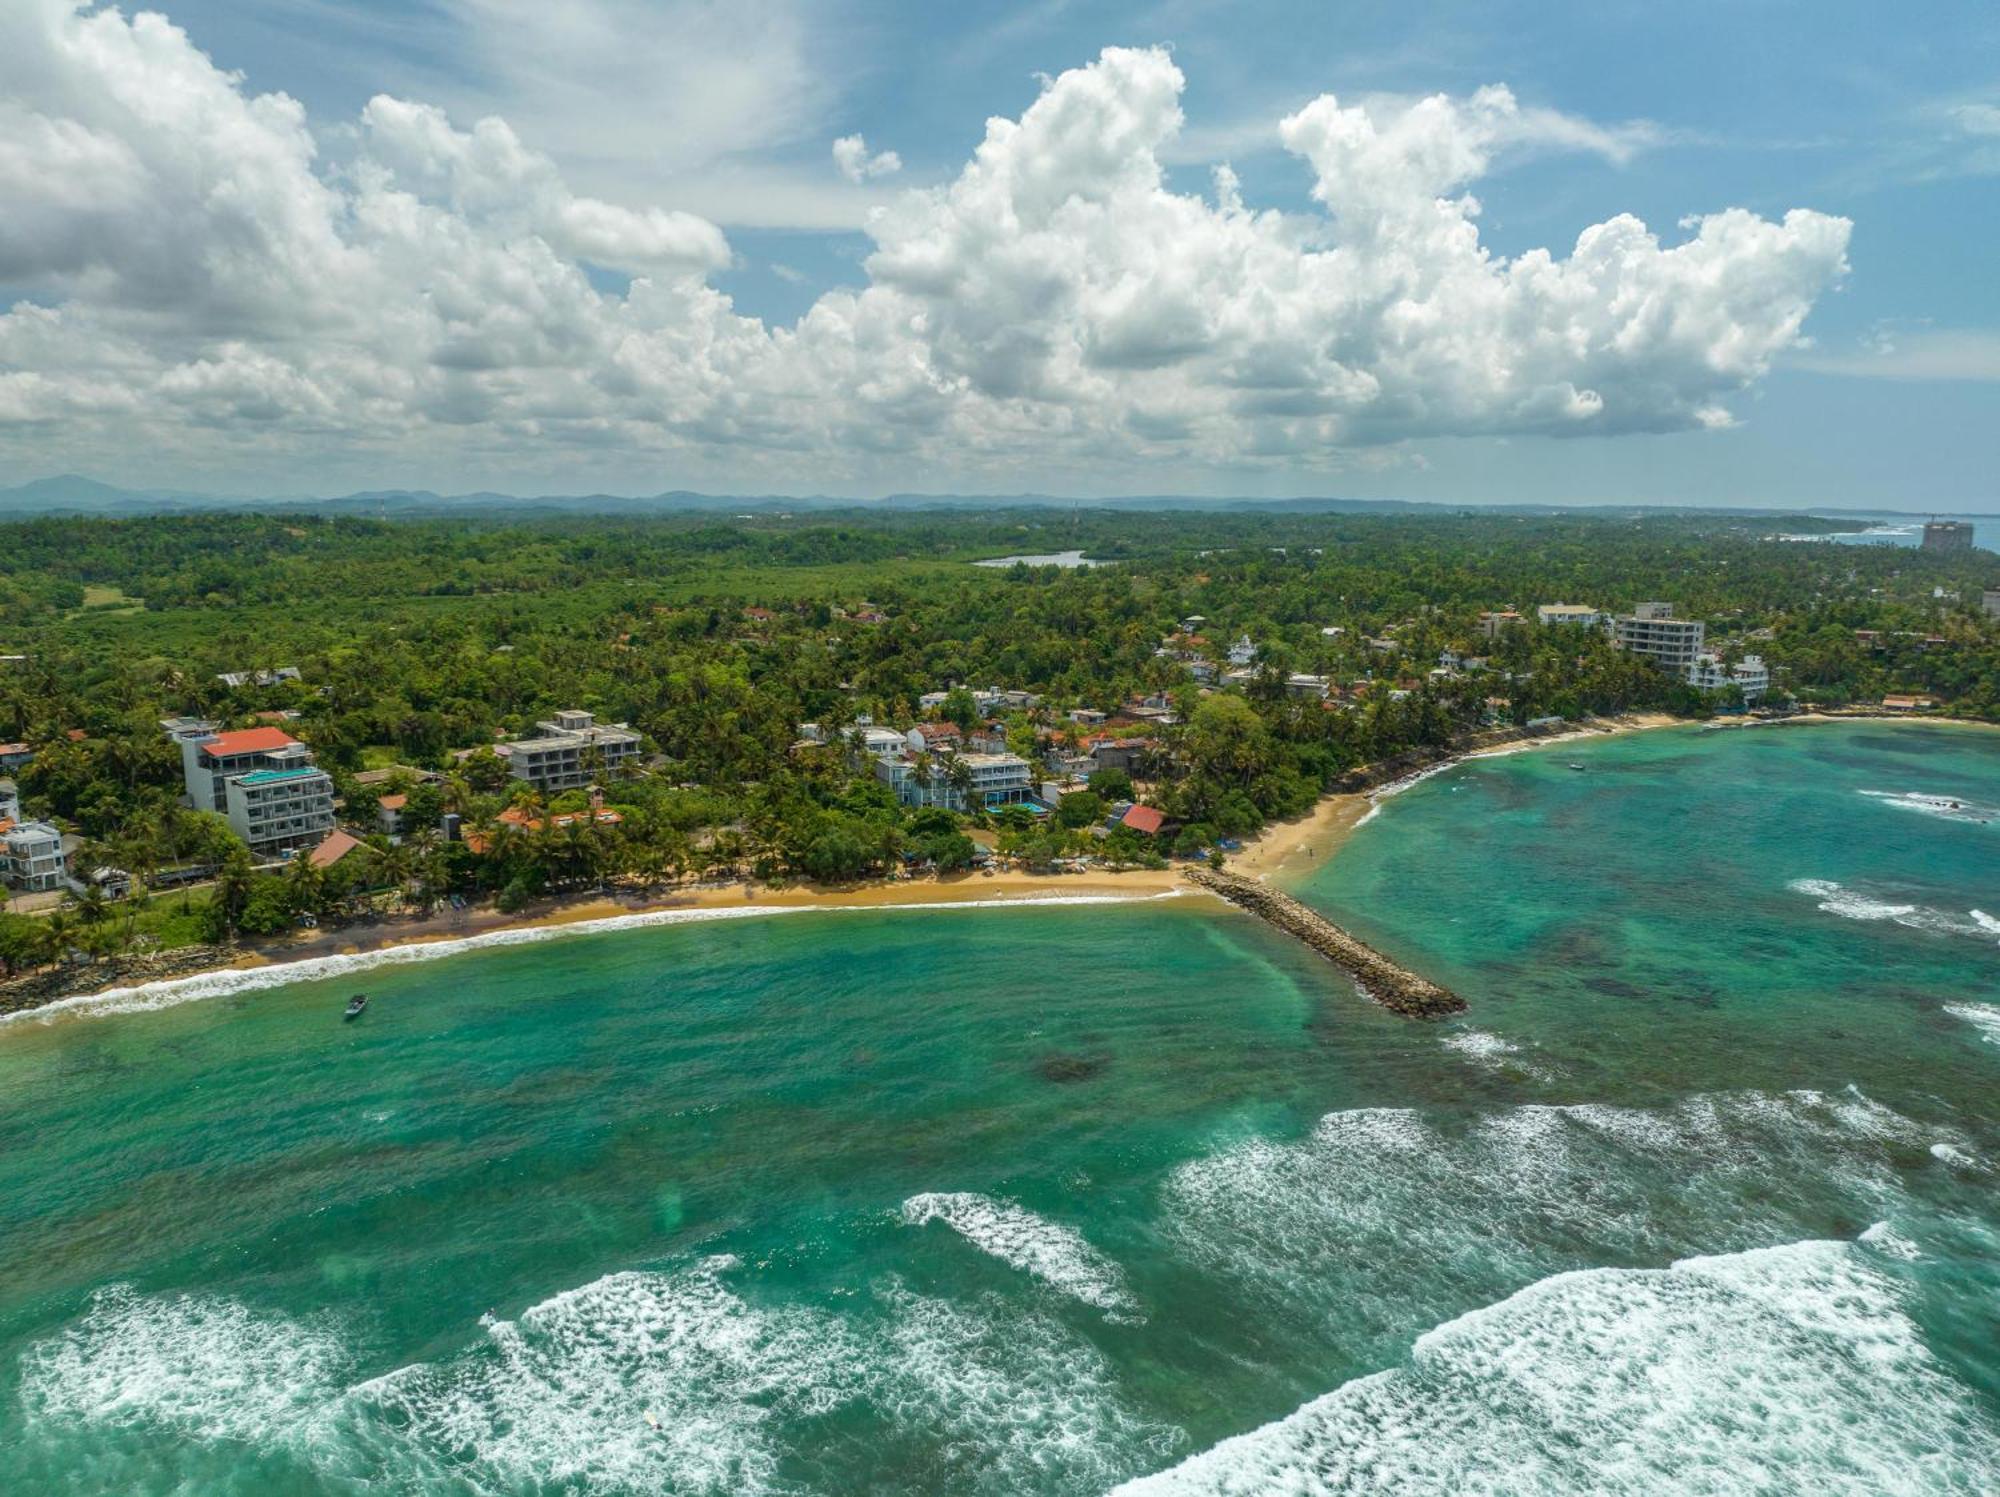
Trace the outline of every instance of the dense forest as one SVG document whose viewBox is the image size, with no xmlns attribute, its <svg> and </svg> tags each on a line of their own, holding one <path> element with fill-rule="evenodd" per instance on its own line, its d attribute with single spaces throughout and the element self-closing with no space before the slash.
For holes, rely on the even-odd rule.
<svg viewBox="0 0 2000 1497">
<path fill-rule="evenodd" d="M 210 513 L 124 520 L 45 519 L 0 526 L 0 737 L 28 744 L 34 761 L 16 773 L 25 814 L 53 818 L 87 840 L 85 860 L 135 872 L 197 860 L 221 868 L 206 928 L 274 929 L 303 911 L 337 907 L 357 880 L 431 902 L 455 890 L 515 899 L 617 875 L 653 881 L 723 867 L 774 877 L 860 878 L 914 857 L 946 867 L 970 854 L 967 831 L 997 831 L 1000 852 L 1034 862 L 1081 850 L 1134 860 L 1202 849 L 1304 809 L 1347 769 L 1491 724 L 1649 708 L 1693 714 L 1732 707 L 1610 647 L 1601 631 L 1537 627 L 1535 605 L 1562 601 L 1622 612 L 1643 599 L 1670 599 L 1728 657 L 1757 652 L 1773 667 L 1773 702 L 1841 706 L 1908 691 L 1962 715 L 2000 718 L 2000 630 L 1979 605 L 2000 574 L 1992 554 L 1776 540 L 1770 520 L 1659 514 L 1625 518 L 1446 512 L 1373 515 L 1044 509 L 417 521 Z M 1135 792 L 1118 770 L 1045 822 L 908 810 L 838 749 L 798 747 L 800 724 L 912 723 L 920 696 L 957 683 L 1028 690 L 1042 703 L 997 725 L 1026 757 L 1076 737 L 1066 712 L 1089 707 L 1153 745 L 1135 793 L 1169 817 L 1161 838 L 1091 839 L 1102 805 Z M 355 826 L 382 786 L 357 787 L 353 774 L 397 765 L 441 776 L 397 780 L 411 834 L 336 878 L 297 868 L 258 874 L 218 818 L 180 807 L 179 758 L 158 720 L 185 713 L 240 726 L 277 712 L 334 775 Z M 603 787 L 618 824 L 545 815 L 583 806 L 582 792 L 534 812 L 539 831 L 494 820 L 527 796 L 488 748 L 571 706 L 631 724 L 646 740 L 640 766 Z M 1246 634 L 1260 651 L 1252 677 L 1211 692 L 1161 646 L 1192 615 L 1213 658 Z M 975 559 L 1071 550 L 1105 565 L 976 567 Z M 447 810 L 490 832 L 479 855 L 432 832 Z M 1120 707 L 1140 697 L 1168 704 L 1177 722 L 1119 724 Z M 296 666 L 299 680 L 231 688 L 219 675 Z M 1333 700 L 1301 699 L 1284 685 L 1294 671 L 1330 678 Z M 1479 615 L 1509 608 L 1527 617 L 1487 638 Z M 1440 670 L 1445 651 L 1483 664 Z"/>
</svg>

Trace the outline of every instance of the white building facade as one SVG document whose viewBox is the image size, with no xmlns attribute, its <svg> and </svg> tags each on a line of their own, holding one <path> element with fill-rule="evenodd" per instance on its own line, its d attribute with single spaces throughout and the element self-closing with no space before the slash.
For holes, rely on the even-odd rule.
<svg viewBox="0 0 2000 1497">
<path fill-rule="evenodd" d="M 1741 688 L 1746 704 L 1753 703 L 1767 693 L 1770 683 L 1770 673 L 1764 661 L 1758 655 L 1747 655 L 1733 665 L 1725 665 L 1715 651 L 1703 650 L 1688 669 L 1687 679 L 1690 685 L 1703 690 L 1720 690 L 1733 685 Z"/>
<path fill-rule="evenodd" d="M 1544 627 L 1569 626 L 1588 628 L 1602 627 L 1607 621 L 1607 616 L 1598 609 L 1585 605 L 1555 603 L 1537 606 L 1536 613 L 1539 624 Z"/>
<path fill-rule="evenodd" d="M 1033 794 L 1032 768 L 1027 761 L 1013 754 L 965 753 L 933 757 L 920 769 L 917 761 L 905 756 L 877 758 L 876 777 L 891 788 L 902 805 L 913 807 L 933 806 L 959 812 L 1025 801 Z M 963 765 L 970 781 L 969 792 L 952 782 L 952 766 Z"/>
<path fill-rule="evenodd" d="M 1662 669 L 1685 677 L 1704 648 L 1705 626 L 1701 621 L 1673 618 L 1671 604 L 1651 603 L 1639 605 L 1632 615 L 1614 618 L 1612 622 L 1612 643 L 1616 648 L 1646 657 Z"/>
<path fill-rule="evenodd" d="M 23 892 L 42 892 L 62 888 L 68 869 L 61 830 L 50 823 L 37 821 L 7 821 L 0 824 L 0 877 L 10 887 Z"/>
<path fill-rule="evenodd" d="M 586 787 L 601 775 L 609 775 L 638 755 L 641 737 L 624 723 L 599 725 L 591 712 L 567 709 L 538 724 L 539 735 L 495 746 L 495 752 L 506 761 L 514 778 L 530 783 L 545 794 Z"/>
<path fill-rule="evenodd" d="M 261 857 L 279 857 L 302 847 L 317 845 L 334 824 L 332 779 L 317 766 L 310 748 L 274 727 L 204 734 L 189 730 L 177 736 L 182 750 L 185 782 L 191 806 L 225 815 L 234 831 Z"/>
</svg>

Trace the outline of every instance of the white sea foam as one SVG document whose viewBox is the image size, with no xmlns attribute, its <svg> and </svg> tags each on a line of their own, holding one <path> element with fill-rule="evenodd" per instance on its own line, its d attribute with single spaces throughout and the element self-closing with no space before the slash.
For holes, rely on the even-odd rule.
<svg viewBox="0 0 2000 1497">
<path fill-rule="evenodd" d="M 2000 934 L 2000 923 L 1975 910 L 1961 915 L 1921 905 L 1874 898 L 1830 880 L 1804 878 L 1791 881 L 1787 887 L 1795 892 L 1813 897 L 1822 911 L 1848 919 L 1865 922 L 1888 921 L 1913 929 L 1987 938 Z"/>
<path fill-rule="evenodd" d="M 988 1297 L 967 1304 L 920 1295 L 889 1279 L 843 1316 L 812 1307 L 754 1305 L 724 1281 L 738 1261 L 717 1256 L 675 1273 L 617 1273 L 538 1304 L 513 1321 L 490 1321 L 485 1344 L 447 1362 L 412 1367 L 354 1391 L 356 1400 L 387 1413 L 405 1433 L 397 1453 L 415 1485 L 442 1470 L 477 1475 L 480 1488 L 753 1493 L 788 1489 L 780 1470 L 799 1423 L 863 1406 L 955 1467 L 955 1489 L 1014 1493 L 1054 1468 L 1081 1474 L 1100 1487 L 1117 1475 L 1116 1452 L 1151 1449 L 1167 1460 L 1183 1448 L 1177 1432 L 1127 1411 L 1103 1357 L 1053 1320 Z"/>
<path fill-rule="evenodd" d="M 1899 1232 L 1889 1222 L 1876 1222 L 1860 1234 L 1859 1242 L 1891 1257 L 1909 1261 L 1919 1260 L 1923 1255 L 1918 1245 Z"/>
<path fill-rule="evenodd" d="M 1106 1312 L 1108 1317 L 1133 1322 L 1143 1322 L 1118 1266 L 1073 1229 L 1040 1216 L 1016 1204 L 975 1193 L 921 1193 L 903 1202 L 902 1221 L 915 1227 L 939 1220 L 974 1246 L 1011 1267 L 1027 1273 L 1063 1293 Z"/>
<path fill-rule="evenodd" d="M 295 983 L 350 976 L 376 968 L 434 961 L 473 951 L 650 927 L 809 914 L 937 912 L 1132 904 L 1180 897 L 1177 889 L 1146 895 L 1042 895 L 976 900 L 867 905 L 783 905 L 657 910 L 554 925 L 497 930 L 470 936 L 167 979 L 63 999 L 37 1008 L 0 1015 L 0 1027 L 79 1015 L 92 1016 L 153 1010 Z"/>
<path fill-rule="evenodd" d="M 1109 1362 L 1058 1319 L 995 1294 L 956 1302 L 922 1296 L 889 1278 L 837 1312 L 805 1304 L 759 1304 L 731 1284 L 738 1260 L 718 1255 L 670 1272 L 621 1271 L 551 1297 L 512 1318 L 484 1318 L 483 1335 L 461 1352 L 354 1383 L 357 1357 L 330 1322 L 303 1323 L 219 1297 L 142 1297 L 124 1286 L 99 1293 L 81 1320 L 22 1355 L 20 1400 L 35 1432 L 80 1424 L 134 1429 L 153 1441 L 230 1442 L 286 1454 L 344 1486 L 385 1490 L 755 1493 L 797 1490 L 782 1469 L 804 1431 L 860 1441 L 886 1426 L 936 1452 L 955 1491 L 1010 1493 L 1044 1485 L 1049 1474 L 1098 1491 L 1142 1461 L 1165 1462 L 1186 1451 L 1182 1433 L 1128 1408 Z M 855 1408 L 852 1435 L 829 1435 L 827 1418 Z"/>
<path fill-rule="evenodd" d="M 1558 1073 L 1553 1069 L 1521 1058 L 1521 1047 L 1489 1032 L 1477 1030 L 1465 1030 L 1445 1037 L 1440 1042 L 1443 1047 L 1462 1056 L 1473 1065 L 1489 1071 L 1513 1070 L 1542 1081 L 1554 1080 Z"/>
<path fill-rule="evenodd" d="M 473 1465 L 489 1484 L 503 1489 L 664 1490 L 697 1493 L 762 1492 L 774 1487 L 781 1453 L 768 1428 L 775 1417 L 823 1414 L 860 1394 L 861 1351 L 835 1318 L 802 1310 L 752 1308 L 721 1281 L 736 1260 L 717 1256 L 676 1273 L 619 1272 L 537 1304 L 514 1321 L 488 1320 L 486 1345 L 451 1361 L 408 1368 L 355 1389 L 357 1401 L 389 1413 L 408 1439 L 399 1453 L 420 1472 L 434 1464 Z"/>
<path fill-rule="evenodd" d="M 1344 1385 L 1272 1425 L 1225 1442 L 1167 1471 L 1117 1489 L 1124 1494 L 1400 1493 L 1542 1494 L 1561 1491 L 1661 1495 L 1767 1491 L 1870 1494 L 1976 1491 L 1991 1486 L 1996 1432 L 1989 1417 L 1932 1362 L 1904 1309 L 1896 1282 L 1848 1243 L 1809 1241 L 1731 1255 L 1681 1260 L 1665 1270 L 1595 1269 L 1557 1275 L 1419 1336 L 1403 1365 Z"/>
<path fill-rule="evenodd" d="M 1464 761 L 1459 759 L 1449 759 L 1379 786 L 1369 792 L 1370 801 L 1376 804 L 1398 795 L 1431 778 L 1458 767 Z"/>
<path fill-rule="evenodd" d="M 1980 824 L 1988 823 L 2000 818 L 2000 808 L 1990 807 L 1955 796 L 1916 791 L 1896 792 L 1861 789 L 1860 794 L 1888 806 L 1946 820 Z"/>
<path fill-rule="evenodd" d="M 2000 1045 L 2000 1005 L 1972 1002 L 1944 1004 L 1945 1012 L 1972 1025 L 1987 1043 Z"/>
<path fill-rule="evenodd" d="M 1598 1105 L 1513 1107 L 1489 1113 L 1468 1125 L 1435 1124 L 1412 1112 L 1373 1110 L 1330 1114 L 1302 1140 L 1254 1139 L 1179 1166 L 1165 1186 L 1164 1229 L 1184 1258 L 1238 1285 L 1272 1313 L 1323 1331 L 1352 1355 L 1385 1355 L 1406 1324 L 1408 1265 L 1418 1263 L 1435 1291 L 1476 1303 L 1580 1260 L 1669 1258 L 1691 1245 L 1676 1233 L 1698 1217 L 1731 1223 L 1731 1246 L 1797 1232 L 1796 1190 L 1845 1201 L 1856 1212 L 1884 1215 L 1905 1200 L 1897 1169 L 1905 1151 L 1960 1136 L 1909 1120 L 1851 1088 L 1836 1092 L 1717 1092 L 1653 1110 Z"/>
<path fill-rule="evenodd" d="M 1496 1063 L 1504 1057 L 1519 1053 L 1519 1047 L 1490 1032 L 1468 1030 L 1448 1037 L 1441 1041 L 1444 1047 L 1478 1061 Z"/>
<path fill-rule="evenodd" d="M 1051 1490 L 1100 1491 L 1139 1464 L 1170 1460 L 1188 1449 L 1185 1432 L 1135 1413 L 1118 1391 L 1116 1374 L 1103 1355 L 1050 1318 L 986 1297 L 970 1304 L 921 1295 L 894 1283 L 877 1287 L 877 1299 L 892 1313 L 887 1331 L 873 1355 L 872 1398 L 893 1412 L 898 1431 L 923 1438 L 940 1452 L 947 1469 L 930 1490 L 1004 1494 Z"/>
<path fill-rule="evenodd" d="M 147 1298 L 120 1284 L 98 1292 L 84 1315 L 64 1333 L 31 1347 L 22 1359 L 21 1398 L 30 1415 L 40 1419 L 147 1427 L 167 1436 L 205 1440 L 294 1441 L 315 1422 L 339 1389 L 349 1354 L 333 1330 L 256 1312 L 226 1298 L 193 1297 Z"/>
</svg>

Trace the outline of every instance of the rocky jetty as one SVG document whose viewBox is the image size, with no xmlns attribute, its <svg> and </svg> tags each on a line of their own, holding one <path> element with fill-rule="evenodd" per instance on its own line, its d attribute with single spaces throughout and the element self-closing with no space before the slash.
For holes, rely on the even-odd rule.
<svg viewBox="0 0 2000 1497">
<path fill-rule="evenodd" d="M 1186 878 L 1293 936 L 1347 972 L 1368 996 L 1389 1010 L 1409 1018 L 1438 1018 L 1465 1010 L 1467 1004 L 1461 997 L 1406 969 L 1303 904 L 1262 883 L 1233 874 L 1205 869 L 1188 870 Z"/>
</svg>

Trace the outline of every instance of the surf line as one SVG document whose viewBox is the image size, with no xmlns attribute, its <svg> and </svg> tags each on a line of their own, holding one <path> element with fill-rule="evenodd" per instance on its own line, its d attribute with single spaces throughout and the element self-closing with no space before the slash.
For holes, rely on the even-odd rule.
<svg viewBox="0 0 2000 1497">
<path fill-rule="evenodd" d="M 1407 1018 L 1438 1018 L 1465 1010 L 1468 1005 L 1462 997 L 1403 967 L 1310 908 L 1264 884 L 1237 875 L 1205 869 L 1189 869 L 1184 877 L 1287 933 L 1347 972 L 1364 993 L 1383 1007 Z"/>
</svg>

